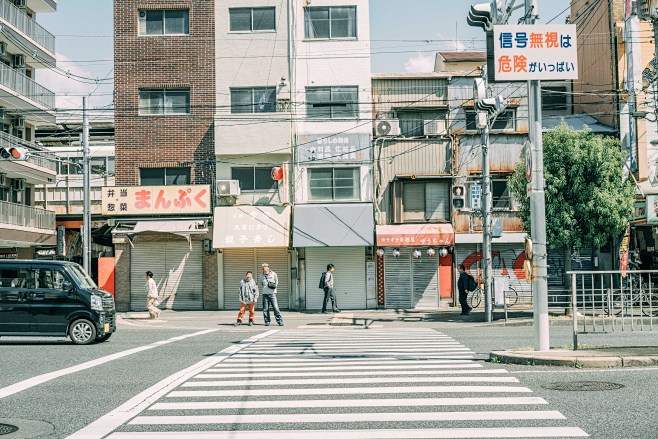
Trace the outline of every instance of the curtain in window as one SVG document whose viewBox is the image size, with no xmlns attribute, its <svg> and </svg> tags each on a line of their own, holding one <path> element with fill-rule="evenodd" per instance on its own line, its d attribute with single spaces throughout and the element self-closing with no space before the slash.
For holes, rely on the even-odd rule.
<svg viewBox="0 0 658 439">
<path fill-rule="evenodd" d="M 329 8 L 305 8 L 305 38 L 330 38 L 330 19 Z"/>
<path fill-rule="evenodd" d="M 446 221 L 449 219 L 450 195 L 450 188 L 448 182 L 434 182 L 425 184 L 425 220 Z"/>
</svg>

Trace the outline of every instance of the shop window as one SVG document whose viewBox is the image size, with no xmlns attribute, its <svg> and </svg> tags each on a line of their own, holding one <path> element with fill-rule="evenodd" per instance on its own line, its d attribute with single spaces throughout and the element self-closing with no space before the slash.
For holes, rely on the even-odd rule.
<svg viewBox="0 0 658 439">
<path fill-rule="evenodd" d="M 190 114 L 190 93 L 189 89 L 161 89 L 159 90 L 140 90 L 139 95 L 139 115 L 165 115 Z"/>
<path fill-rule="evenodd" d="M 507 109 L 499 114 L 496 119 L 491 128 L 492 131 L 512 130 L 512 131 L 516 129 L 516 109 Z M 473 131 L 478 130 L 476 123 L 476 111 L 466 110 L 466 131 Z"/>
<path fill-rule="evenodd" d="M 324 200 L 360 200 L 360 168 L 308 168 L 309 200 L 315 201 Z"/>
<path fill-rule="evenodd" d="M 508 183 L 508 179 L 492 179 L 492 191 L 493 209 L 510 210 L 513 206 L 512 201 L 512 197 L 509 190 Z"/>
<path fill-rule="evenodd" d="M 185 185 L 190 184 L 190 168 L 140 168 L 140 181 L 142 186 Z"/>
<path fill-rule="evenodd" d="M 247 32 L 270 31 L 274 31 L 276 26 L 275 7 L 266 7 L 264 8 L 229 8 L 230 30 L 232 32 Z"/>
<path fill-rule="evenodd" d="M 394 184 L 393 209 L 393 222 L 398 223 L 431 222 L 444 222 L 450 220 L 450 183 L 447 181 L 434 181 L 421 182 L 413 181 L 399 181 Z"/>
<path fill-rule="evenodd" d="M 254 88 L 232 88 L 230 92 L 231 94 L 231 113 L 235 114 L 246 113 L 268 113 L 276 111 L 276 87 L 258 87 Z"/>
<path fill-rule="evenodd" d="M 189 20 L 189 10 L 185 9 L 169 9 L 165 10 L 139 10 L 139 35 L 188 35 L 190 31 Z"/>
<path fill-rule="evenodd" d="M 277 190 L 277 182 L 272 179 L 271 173 L 272 167 L 233 167 L 231 170 L 233 180 L 238 180 L 240 185 L 240 190 L 244 192 L 267 192 Z"/>
<path fill-rule="evenodd" d="M 347 86 L 343 87 L 306 87 L 307 115 L 310 118 L 342 119 L 351 118 L 358 118 L 359 113 L 358 108 L 358 88 L 355 86 Z"/>
<path fill-rule="evenodd" d="M 357 30 L 356 7 L 351 6 L 345 7 L 308 7 L 304 8 L 305 29 L 305 38 L 310 39 L 334 39 L 357 38 Z"/>
</svg>

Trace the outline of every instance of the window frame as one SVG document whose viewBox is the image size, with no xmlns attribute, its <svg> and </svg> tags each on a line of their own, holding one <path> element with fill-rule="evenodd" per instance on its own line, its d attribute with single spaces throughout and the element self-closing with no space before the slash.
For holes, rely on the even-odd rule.
<svg viewBox="0 0 658 439">
<path fill-rule="evenodd" d="M 349 41 L 358 40 L 359 35 L 358 32 L 358 24 L 357 5 L 347 5 L 343 6 L 304 6 L 304 41 L 326 41 L 330 40 L 343 41 Z M 345 9 L 348 8 L 354 10 L 354 36 L 342 37 L 332 37 L 332 19 L 331 14 L 332 9 Z M 310 17 L 309 13 L 313 9 L 318 10 L 323 9 L 327 9 L 328 13 L 329 37 L 313 37 L 308 34 L 308 28 Z"/>
<path fill-rule="evenodd" d="M 431 178 L 419 180 L 401 179 L 395 181 L 393 185 L 393 192 L 391 195 L 391 201 L 390 206 L 392 210 L 391 217 L 393 224 L 433 224 L 448 223 L 452 221 L 451 200 L 451 182 L 449 178 L 442 178 Z M 408 185 L 413 186 L 423 186 L 423 219 L 409 219 L 405 218 L 404 188 Z M 427 205 L 427 190 L 428 184 L 445 184 L 445 217 L 441 218 L 433 218 L 428 214 Z"/>
<path fill-rule="evenodd" d="M 192 184 L 191 175 L 191 168 L 182 166 L 180 167 L 139 167 L 139 177 L 140 185 L 145 186 L 183 186 Z M 170 169 L 187 170 L 186 177 L 188 181 L 178 184 L 167 184 L 167 170 Z M 158 170 L 163 170 L 163 179 L 161 184 L 143 184 L 143 180 L 142 171 L 145 170 L 151 171 Z"/>
<path fill-rule="evenodd" d="M 567 85 L 561 86 L 541 86 L 542 102 L 542 111 L 566 111 L 569 107 L 569 98 L 568 100 L 569 91 Z M 563 97 L 564 102 L 546 102 L 547 100 L 550 101 L 552 97 Z"/>
<path fill-rule="evenodd" d="M 228 33 L 270 33 L 277 32 L 277 23 L 276 6 L 264 6 L 262 7 L 228 7 Z M 231 30 L 231 10 L 250 10 L 250 30 Z M 274 27 L 272 29 L 268 29 L 254 30 L 254 10 L 272 10 L 274 13 L 274 18 L 273 23 Z"/>
<path fill-rule="evenodd" d="M 190 17 L 190 8 L 161 9 L 155 8 L 151 9 L 145 8 L 138 10 L 137 33 L 139 37 L 152 37 L 175 36 L 188 36 L 191 34 Z M 172 12 L 174 11 L 182 11 L 187 12 L 187 27 L 186 25 L 187 32 L 179 33 L 166 33 L 166 12 Z M 141 26 L 142 21 L 141 16 L 142 12 L 147 14 L 150 12 L 160 12 L 162 17 L 162 33 L 148 33 L 146 32 L 142 33 Z M 146 15 L 144 19 L 146 30 Z"/>
<path fill-rule="evenodd" d="M 231 179 L 241 181 L 240 179 L 235 177 L 234 170 L 240 170 L 244 171 L 248 170 L 252 170 L 252 179 L 253 189 L 243 189 L 241 184 L 240 187 L 240 191 L 246 193 L 275 193 L 279 191 L 278 182 L 270 178 L 272 186 L 266 189 L 262 188 L 258 188 L 256 182 L 257 182 L 256 175 L 257 170 L 266 171 L 271 174 L 271 168 L 276 165 L 272 165 L 272 167 L 256 166 L 241 166 L 231 167 Z"/>
<path fill-rule="evenodd" d="M 509 180 L 508 176 L 493 176 L 491 180 L 492 208 L 492 210 L 497 211 L 511 211 L 515 208 L 513 195 L 510 193 Z M 494 191 L 494 183 L 501 183 L 504 182 L 506 187 L 501 196 L 496 197 Z M 504 196 L 505 192 L 509 195 Z M 496 205 L 500 203 L 504 205 Z"/>
<path fill-rule="evenodd" d="M 517 107 L 511 107 L 504 110 L 501 114 L 511 114 L 511 118 L 508 118 L 507 125 L 511 124 L 511 127 L 497 128 L 491 127 L 489 132 L 515 132 L 517 125 Z M 470 133 L 479 131 L 479 128 L 474 127 L 475 123 L 476 111 L 472 107 L 465 110 L 465 121 L 464 130 Z M 469 123 L 473 123 L 473 127 L 469 127 Z M 497 123 L 499 119 L 497 117 L 496 121 Z M 472 115 L 472 120 L 469 121 L 471 118 Z"/>
<path fill-rule="evenodd" d="M 361 181 L 361 167 L 355 166 L 350 166 L 328 167 L 308 167 L 306 171 L 307 173 L 307 189 L 308 193 L 307 197 L 307 201 L 311 203 L 334 202 L 352 202 L 361 201 L 362 194 Z M 311 194 L 312 192 L 311 184 L 313 172 L 322 171 L 326 171 L 331 169 L 331 188 L 332 194 L 331 198 L 313 198 Z M 343 189 L 346 187 L 337 187 L 336 182 L 336 170 L 351 170 L 354 176 L 353 181 L 356 186 L 352 186 L 356 191 L 356 197 L 344 198 L 337 198 L 336 193 L 336 189 Z"/>
<path fill-rule="evenodd" d="M 360 116 L 359 99 L 359 86 L 350 85 L 348 86 L 313 86 L 305 88 L 306 104 L 306 114 L 307 118 L 312 119 L 339 120 L 358 120 Z M 344 102 L 344 106 L 346 109 L 350 104 L 354 106 L 354 115 L 349 116 L 341 115 L 335 115 L 335 107 L 343 107 L 340 103 L 344 101 L 334 101 L 333 94 L 336 93 L 341 93 L 339 89 L 350 89 L 350 91 L 354 91 L 356 99 L 352 102 Z M 309 95 L 309 92 L 320 92 L 328 90 L 330 98 L 329 102 L 311 102 Z M 317 105 L 319 107 L 327 107 L 330 109 L 331 113 L 329 117 L 322 115 L 313 115 L 311 110 Z"/>
<path fill-rule="evenodd" d="M 174 117 L 189 116 L 192 114 L 191 107 L 191 90 L 188 88 L 164 88 L 160 89 L 150 88 L 140 88 L 138 91 L 138 115 L 141 117 Z M 162 93 L 162 113 L 145 113 L 142 104 L 142 95 L 148 93 Z M 167 92 L 172 93 L 180 93 L 187 92 L 187 99 L 186 112 L 167 112 Z M 151 109 L 155 107 L 147 107 Z"/>
<path fill-rule="evenodd" d="M 229 90 L 230 104 L 230 108 L 231 114 L 262 114 L 277 113 L 277 86 L 265 86 L 261 87 L 257 86 L 251 87 L 231 87 Z M 233 93 L 241 91 L 251 91 L 251 111 L 243 112 L 238 112 L 234 111 L 234 104 Z M 272 111 L 254 111 L 257 105 L 258 105 L 255 101 L 256 94 L 256 90 L 271 90 L 272 92 L 273 100 L 271 101 Z"/>
</svg>

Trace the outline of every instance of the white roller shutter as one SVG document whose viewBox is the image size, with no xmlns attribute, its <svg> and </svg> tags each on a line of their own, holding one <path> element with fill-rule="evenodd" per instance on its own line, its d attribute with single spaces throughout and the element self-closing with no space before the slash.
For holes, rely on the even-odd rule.
<svg viewBox="0 0 658 439">
<path fill-rule="evenodd" d="M 321 310 L 324 297 L 324 292 L 318 288 L 321 274 L 326 271 L 326 265 L 330 263 L 335 265 L 334 288 L 339 309 L 366 309 L 366 303 L 365 247 L 338 247 L 334 248 L 306 248 L 306 306 L 308 310 Z M 327 304 L 327 309 L 331 309 L 331 304 Z"/>
<path fill-rule="evenodd" d="M 411 255 L 412 249 L 408 247 L 400 247 L 400 255 L 398 258 L 394 257 L 392 248 L 385 248 L 384 273 L 385 297 L 385 307 L 393 309 L 410 309 L 412 305 L 411 295 L 412 297 L 412 289 L 411 277 L 412 273 L 411 264 Z"/>
<path fill-rule="evenodd" d="M 244 248 L 240 249 L 223 249 L 224 309 L 229 310 L 237 310 L 240 306 L 238 293 L 240 280 L 244 278 L 246 271 L 253 271 L 255 280 L 259 282 L 263 263 L 268 263 L 271 269 L 276 272 L 279 280 L 279 285 L 277 289 L 277 299 L 280 309 L 288 309 L 291 285 L 290 278 L 289 254 L 286 248 Z M 262 297 L 258 300 L 257 309 L 262 309 Z M 258 288 L 262 290 L 260 283 Z"/>
<path fill-rule="evenodd" d="M 412 305 L 413 308 L 438 308 L 439 304 L 439 256 L 437 255 L 430 257 L 423 253 L 420 259 L 412 259 L 411 263 L 412 273 L 413 302 Z"/>
<path fill-rule="evenodd" d="M 189 243 L 185 241 L 161 241 L 153 242 L 135 243 L 131 251 L 131 310 L 146 310 L 145 271 L 149 270 L 153 272 L 158 289 L 161 302 L 160 309 L 189 310 L 203 310 L 202 255 L 202 242 L 195 242 Z"/>
</svg>

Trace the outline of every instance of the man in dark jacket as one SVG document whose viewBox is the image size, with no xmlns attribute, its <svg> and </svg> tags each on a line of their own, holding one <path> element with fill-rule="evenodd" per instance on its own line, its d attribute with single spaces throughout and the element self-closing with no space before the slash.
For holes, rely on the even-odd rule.
<svg viewBox="0 0 658 439">
<path fill-rule="evenodd" d="M 465 266 L 461 263 L 458 268 L 459 274 L 460 272 L 458 283 L 459 298 L 459 302 L 462 308 L 461 315 L 469 315 L 472 309 L 467 303 L 468 285 L 469 285 L 470 275 L 465 272 Z"/>
</svg>

